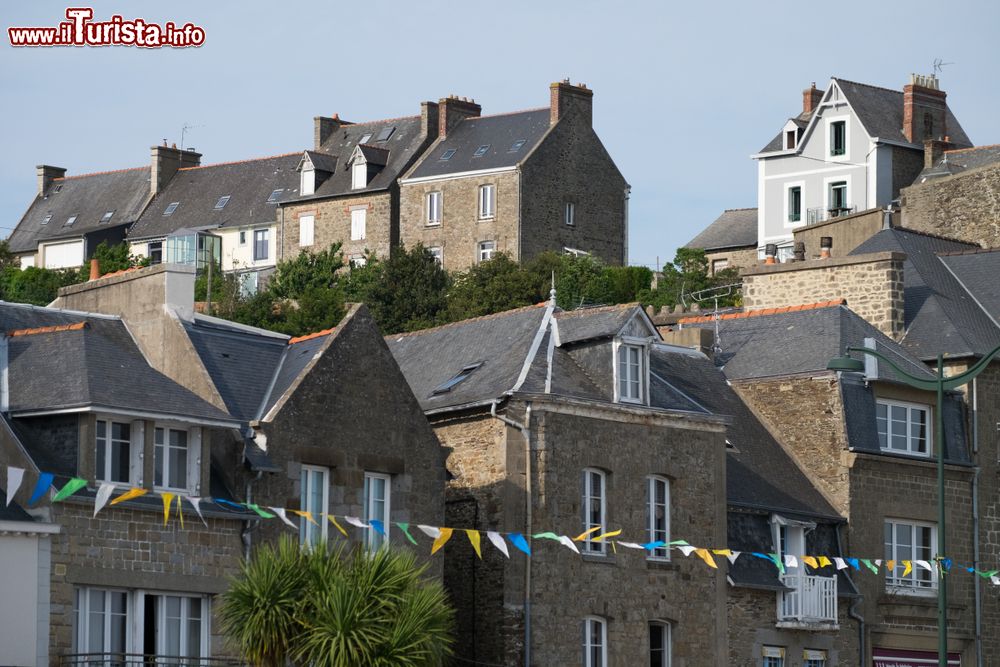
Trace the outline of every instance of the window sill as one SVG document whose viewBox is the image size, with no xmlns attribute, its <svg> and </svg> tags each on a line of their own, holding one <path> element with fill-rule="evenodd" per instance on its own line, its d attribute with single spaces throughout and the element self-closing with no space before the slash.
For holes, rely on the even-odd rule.
<svg viewBox="0 0 1000 667">
<path fill-rule="evenodd" d="M 937 587 L 928 589 L 915 589 L 900 587 L 887 587 L 884 593 L 879 597 L 879 604 L 890 603 L 900 603 L 933 606 L 937 604 L 938 591 Z"/>
<path fill-rule="evenodd" d="M 495 216 L 490 216 L 488 217 L 479 217 L 478 220 L 480 222 L 490 222 L 495 220 Z"/>
<path fill-rule="evenodd" d="M 675 561 L 663 559 L 652 559 L 646 558 L 646 566 L 648 570 L 667 571 L 677 571 L 679 568 Z"/>
<path fill-rule="evenodd" d="M 427 222 L 425 223 L 425 227 L 431 228 L 432 227 L 438 227 L 442 226 L 440 221 L 436 222 Z"/>
<path fill-rule="evenodd" d="M 587 553 L 581 552 L 581 557 L 583 561 L 587 562 L 605 564 L 615 564 L 616 560 L 614 554 L 610 553 L 601 554 L 593 553 Z"/>
</svg>

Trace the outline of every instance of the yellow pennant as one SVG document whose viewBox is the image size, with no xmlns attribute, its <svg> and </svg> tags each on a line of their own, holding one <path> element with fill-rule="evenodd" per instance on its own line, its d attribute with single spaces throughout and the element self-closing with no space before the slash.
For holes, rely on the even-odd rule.
<svg viewBox="0 0 1000 667">
<path fill-rule="evenodd" d="M 295 514 L 299 516 L 307 519 L 307 520 L 315 525 L 319 525 L 313 517 L 312 513 L 308 511 L 296 510 L 291 510 Z"/>
<path fill-rule="evenodd" d="M 713 549 L 712 552 L 713 554 L 728 557 L 732 555 L 732 551 L 729 549 Z"/>
<path fill-rule="evenodd" d="M 894 560 L 890 560 L 886 561 L 886 567 L 889 572 L 891 572 L 895 569 L 896 561 Z"/>
<path fill-rule="evenodd" d="M 714 559 L 707 548 L 699 548 L 695 549 L 695 553 L 709 566 L 714 569 L 719 569 Z"/>
<path fill-rule="evenodd" d="M 342 535 L 346 537 L 348 535 L 346 530 L 339 524 L 334 515 L 327 515 L 328 520 L 339 530 Z"/>
<path fill-rule="evenodd" d="M 440 534 L 434 541 L 432 548 L 431 555 L 433 555 L 441 548 L 445 545 L 452 535 L 453 529 L 446 527 L 439 527 Z"/>
<path fill-rule="evenodd" d="M 114 505 L 146 494 L 148 490 L 141 488 L 131 488 L 125 493 L 110 501 L 109 505 Z"/>
<path fill-rule="evenodd" d="M 825 556 L 820 556 L 818 559 L 820 569 L 826 567 L 832 564 L 831 560 Z"/>
<path fill-rule="evenodd" d="M 182 508 L 182 498 L 178 497 L 176 506 L 177 508 L 177 512 L 180 523 L 182 530 L 184 529 L 184 522 Z"/>
<path fill-rule="evenodd" d="M 593 541 L 601 541 L 607 538 L 618 536 L 622 533 L 622 529 L 619 529 L 615 531 L 607 532 L 603 533 L 593 538 Z"/>
<path fill-rule="evenodd" d="M 161 493 L 163 505 L 164 516 L 164 520 L 163 525 L 166 526 L 168 522 L 171 504 L 175 496 L 175 494 L 168 492 Z"/>
<path fill-rule="evenodd" d="M 467 529 L 465 531 L 469 541 L 480 560 L 482 560 L 480 543 L 481 537 L 479 532 L 475 530 Z"/>
<path fill-rule="evenodd" d="M 910 574 L 912 570 L 912 562 L 909 560 L 903 560 L 902 562 L 904 566 L 904 571 L 902 575 L 904 578 Z"/>
<path fill-rule="evenodd" d="M 814 569 L 818 569 L 819 565 L 816 558 L 812 556 L 802 556 L 801 560 L 808 565 Z"/>
<path fill-rule="evenodd" d="M 578 542 L 583 540 L 589 535 L 599 530 L 600 530 L 601 526 L 595 526 L 590 529 L 572 539 L 573 541 Z"/>
</svg>

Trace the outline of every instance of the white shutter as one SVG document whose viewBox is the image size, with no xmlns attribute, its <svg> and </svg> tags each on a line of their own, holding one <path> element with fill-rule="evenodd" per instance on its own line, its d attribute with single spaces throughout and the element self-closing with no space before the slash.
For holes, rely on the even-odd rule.
<svg viewBox="0 0 1000 667">
<path fill-rule="evenodd" d="M 196 495 L 201 494 L 201 471 L 202 449 L 202 429 L 199 427 L 193 427 L 189 430 L 188 437 L 188 469 L 187 473 L 188 481 L 187 486 L 189 491 Z"/>
<path fill-rule="evenodd" d="M 300 237 L 299 242 L 299 246 L 312 246 L 314 243 L 314 215 L 302 215 L 299 220 L 299 233 Z"/>
<path fill-rule="evenodd" d="M 83 239 L 64 243 L 51 244 L 44 246 L 44 264 L 45 268 L 53 269 L 75 267 L 83 265 L 84 261 L 83 252 L 84 254 Z"/>
<path fill-rule="evenodd" d="M 366 237 L 366 209 L 357 209 L 351 211 L 351 240 L 364 240 Z"/>
</svg>

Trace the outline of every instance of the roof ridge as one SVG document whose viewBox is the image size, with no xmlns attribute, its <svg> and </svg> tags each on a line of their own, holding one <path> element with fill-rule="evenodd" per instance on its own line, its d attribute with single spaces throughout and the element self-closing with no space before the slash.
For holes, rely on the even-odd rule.
<svg viewBox="0 0 1000 667">
<path fill-rule="evenodd" d="M 59 181 L 72 180 L 94 176 L 112 174 L 138 170 L 149 169 L 149 166 L 140 166 L 138 167 L 124 168 L 120 169 L 92 172 L 54 178 L 52 182 Z"/>
<path fill-rule="evenodd" d="M 946 153 L 957 153 L 973 151 L 984 149 L 989 149 L 1000 148 L 1000 144 L 993 144 L 989 145 L 975 146 L 963 148 L 949 149 L 942 152 Z"/>
<path fill-rule="evenodd" d="M 830 77 L 834 80 L 840 82 L 848 83 L 873 89 L 880 90 L 897 94 L 902 95 L 902 91 L 874 85 L 836 77 Z"/>
<path fill-rule="evenodd" d="M 759 210 L 759 207 L 746 207 L 744 208 L 736 208 L 724 209 L 724 213 L 730 212 L 747 211 L 755 210 Z"/>
<path fill-rule="evenodd" d="M 374 144 L 366 143 L 360 143 L 356 146 L 361 147 L 370 148 L 387 152 L 390 152 L 391 149 L 380 146 Z"/>
<path fill-rule="evenodd" d="M 546 110 L 550 110 L 550 107 L 546 106 L 540 106 L 542 107 L 537 107 L 491 114 L 467 117 L 463 119 L 463 122 L 468 121 L 472 121 L 480 119 L 493 118 L 512 115 L 528 113 Z"/>
<path fill-rule="evenodd" d="M 337 327 L 330 327 L 330 328 L 314 332 L 291 338 L 286 343 L 290 345 L 309 340 L 324 336 L 333 332 Z"/>
<path fill-rule="evenodd" d="M 582 307 L 571 310 L 560 309 L 559 315 L 566 316 L 574 316 L 580 314 L 591 314 L 595 312 L 609 312 L 615 310 L 624 310 L 636 307 L 642 307 L 638 301 L 636 301 L 619 304 L 610 304 L 588 307 Z"/>
<path fill-rule="evenodd" d="M 723 314 L 719 316 L 719 320 L 745 319 L 746 318 L 788 313 L 844 306 L 846 305 L 846 299 L 837 299 L 828 301 L 792 306 L 786 306 Z M 703 322 L 711 322 L 716 319 L 713 315 L 679 319 L 676 324 L 689 324 Z"/>
<path fill-rule="evenodd" d="M 550 303 L 546 300 L 539 303 L 490 314 L 475 317 L 409 332 L 403 332 L 384 336 L 384 339 L 396 339 L 402 337 L 409 337 L 419 335 L 473 322 L 499 318 L 499 317 L 546 306 Z"/>
<path fill-rule="evenodd" d="M 237 164 L 253 162 L 281 158 L 300 155 L 301 151 L 292 152 L 253 158 L 208 164 L 189 167 L 182 167 L 177 171 L 186 171 Z"/>
<path fill-rule="evenodd" d="M 420 118 L 420 113 L 406 116 L 387 118 L 378 119 L 367 121 L 363 121 L 351 122 L 347 125 L 343 125 L 340 127 L 356 127 L 362 125 L 369 125 L 379 123 L 383 123 L 392 121 L 407 120 L 416 118 Z"/>
<path fill-rule="evenodd" d="M 47 333 L 67 331 L 72 331 L 84 329 L 87 324 L 85 320 L 79 322 L 61 325 L 52 325 L 40 327 L 18 329 L 7 332 L 8 337 L 17 337 Z"/>
<path fill-rule="evenodd" d="M 978 248 L 971 248 L 967 250 L 955 251 L 949 251 L 936 253 L 938 257 L 949 256 L 955 256 L 979 254 L 983 254 L 996 252 L 1000 252 L 1000 248 L 996 247 L 988 248 L 976 247 Z"/>
<path fill-rule="evenodd" d="M 891 229 L 910 233 L 931 238 L 953 242 L 960 243 L 967 245 L 979 247 L 976 243 L 955 238 L 911 228 L 900 226 L 894 226 Z"/>
</svg>

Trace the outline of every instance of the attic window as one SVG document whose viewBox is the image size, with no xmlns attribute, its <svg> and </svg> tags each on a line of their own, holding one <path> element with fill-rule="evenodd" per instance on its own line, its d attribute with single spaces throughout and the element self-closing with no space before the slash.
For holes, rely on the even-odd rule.
<svg viewBox="0 0 1000 667">
<path fill-rule="evenodd" d="M 68 227 L 73 225 L 76 221 L 78 216 L 76 215 L 71 215 L 63 225 Z"/>
<path fill-rule="evenodd" d="M 524 139 L 519 139 L 512 144 L 508 152 L 516 152 L 520 150 L 527 141 Z"/>
<path fill-rule="evenodd" d="M 53 193 L 57 193 L 61 191 L 62 187 L 63 187 L 62 184 L 57 184 L 59 185 L 56 185 L 53 191 Z"/>
<path fill-rule="evenodd" d="M 457 152 L 456 149 L 448 149 L 441 155 L 440 160 L 445 161 L 450 160 L 455 154 Z"/>
<path fill-rule="evenodd" d="M 395 130 L 395 126 L 382 129 L 378 134 L 376 138 L 376 142 L 384 142 L 388 140 L 391 136 Z"/>
<path fill-rule="evenodd" d="M 785 148 L 788 150 L 794 149 L 796 145 L 796 130 L 790 130 L 786 132 L 786 143 Z"/>
<path fill-rule="evenodd" d="M 112 218 L 115 212 L 114 210 L 105 212 L 99 222 L 101 224 L 105 224 L 109 222 Z"/>
<path fill-rule="evenodd" d="M 444 394 L 449 392 L 457 385 L 463 381 L 477 369 L 482 366 L 484 362 L 480 361 L 463 367 L 461 371 L 451 378 L 434 388 L 431 393 L 432 396 Z"/>
<path fill-rule="evenodd" d="M 490 148 L 489 144 L 485 145 L 481 145 L 475 152 L 473 156 L 476 158 L 484 156 Z"/>
<path fill-rule="evenodd" d="M 163 215 L 168 216 L 172 215 L 179 205 L 179 202 L 173 202 L 168 205 L 164 211 Z"/>
<path fill-rule="evenodd" d="M 41 224 L 45 225 L 49 223 L 54 215 L 51 213 L 47 213 L 45 217 L 43 219 L 41 223 Z"/>
<path fill-rule="evenodd" d="M 224 208 L 227 204 L 231 198 L 230 194 L 225 196 L 221 196 L 216 203 L 213 210 L 220 210 Z"/>
<path fill-rule="evenodd" d="M 360 138 L 359 143 L 360 144 L 364 144 L 368 142 L 371 138 L 372 137 L 372 133 L 366 133 Z"/>
<path fill-rule="evenodd" d="M 267 199 L 267 203 L 275 203 L 284 189 L 277 189 L 273 191 L 269 195 Z"/>
</svg>

